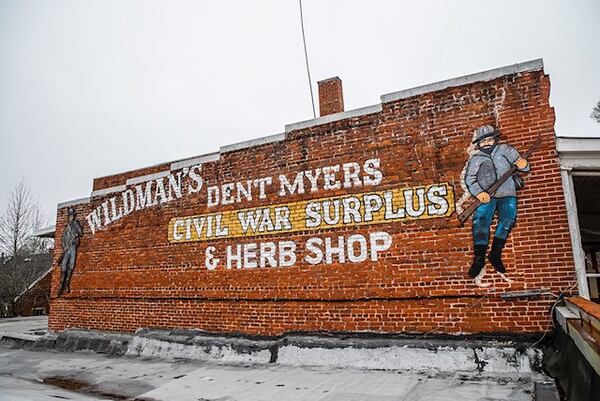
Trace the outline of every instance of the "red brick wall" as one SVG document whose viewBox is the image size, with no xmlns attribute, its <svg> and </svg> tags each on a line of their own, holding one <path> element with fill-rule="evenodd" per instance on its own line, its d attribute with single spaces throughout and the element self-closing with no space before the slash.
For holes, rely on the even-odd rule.
<svg viewBox="0 0 600 401">
<path fill-rule="evenodd" d="M 208 209 L 206 191 L 133 213 L 92 234 L 84 217 L 115 193 L 75 207 L 84 229 L 70 294 L 57 298 L 59 271 L 54 270 L 51 329 L 57 331 L 72 327 L 131 332 L 140 327 L 187 327 L 219 332 L 277 335 L 288 331 L 465 332 L 538 332 L 549 328 L 549 309 L 553 300 L 546 296 L 536 300 L 502 300 L 499 295 L 505 291 L 547 287 L 556 292 L 569 286 L 575 276 L 558 161 L 554 139 L 554 113 L 549 104 L 550 82 L 542 71 L 533 71 L 429 93 L 383 104 L 380 112 L 289 132 L 286 140 L 221 154 L 219 161 L 202 164 L 205 186 L 285 174 L 292 179 L 297 171 L 378 157 L 381 161 L 382 183 L 376 187 L 359 187 L 278 198 L 278 184 L 268 189 L 266 199 Z M 493 290 L 477 288 L 467 274 L 472 256 L 471 221 L 461 227 L 454 212 L 450 217 L 327 230 L 303 231 L 288 234 L 171 244 L 167 238 L 169 222 L 172 218 L 346 194 L 447 182 L 454 187 L 456 202 L 463 194 L 459 177 L 468 157 L 466 150 L 471 142 L 473 129 L 484 124 L 499 126 L 504 140 L 523 152 L 538 133 L 543 137 L 543 148 L 530 158 L 532 169 L 518 198 L 519 214 L 517 224 L 510 236 L 504 258 L 515 284 L 510 288 L 488 269 L 488 280 L 493 280 Z M 264 241 L 293 240 L 300 245 L 310 238 L 373 232 L 382 230 L 392 235 L 392 245 L 377 262 L 318 264 L 310 265 L 302 260 L 307 252 L 299 246 L 294 267 L 207 270 L 204 264 L 204 249 L 211 244 L 221 256 L 226 246 Z M 94 188 L 124 184 L 127 179 L 141 174 L 132 172 L 96 180 Z M 58 210 L 56 238 L 60 238 L 66 219 L 66 208 Z"/>
<path fill-rule="evenodd" d="M 138 169 L 123 173 L 97 178 L 94 179 L 93 184 L 93 191 L 109 188 L 116 186 L 124 185 L 128 178 L 136 177 L 145 175 L 157 173 L 169 169 L 170 163 L 166 163 L 162 164 Z"/>
<path fill-rule="evenodd" d="M 344 106 L 342 84 L 341 80 L 337 77 L 336 77 L 318 82 L 320 116 L 322 116 L 342 112 L 344 111 Z"/>
</svg>

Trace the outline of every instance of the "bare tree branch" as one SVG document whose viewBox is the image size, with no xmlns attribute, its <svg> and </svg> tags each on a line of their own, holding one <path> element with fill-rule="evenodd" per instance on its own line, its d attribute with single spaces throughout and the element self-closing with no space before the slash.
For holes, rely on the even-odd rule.
<svg viewBox="0 0 600 401">
<path fill-rule="evenodd" d="M 34 230 L 38 229 L 47 224 L 47 218 L 41 210 L 39 204 L 33 197 L 29 189 L 22 179 L 9 194 L 7 207 L 0 217 L 0 250 L 10 257 L 18 256 L 20 252 L 25 252 L 31 254 L 43 252 L 47 251 L 49 243 L 46 239 L 30 237 Z"/>
<path fill-rule="evenodd" d="M 22 179 L 13 189 L 9 195 L 6 209 L 0 215 L 0 251 L 5 255 L 0 262 L 0 317 L 13 316 L 18 313 L 23 305 L 27 300 L 27 296 L 21 296 L 26 289 L 46 270 L 51 267 L 51 258 L 48 253 L 51 240 L 32 236 L 34 231 L 46 225 L 48 220 Z"/>
</svg>

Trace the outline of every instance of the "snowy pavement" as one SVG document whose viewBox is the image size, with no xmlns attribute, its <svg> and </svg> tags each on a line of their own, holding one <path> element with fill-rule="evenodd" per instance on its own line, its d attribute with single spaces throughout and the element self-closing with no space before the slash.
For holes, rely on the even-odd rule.
<svg viewBox="0 0 600 401">
<path fill-rule="evenodd" d="M 34 401 L 122 399 L 180 401 L 236 400 L 241 401 L 275 400 L 372 401 L 433 401 L 532 400 L 536 376 L 486 375 L 460 372 L 446 373 L 431 371 L 416 372 L 294 367 L 244 364 L 228 365 L 205 362 L 200 363 L 177 361 L 172 362 L 139 358 L 111 357 L 90 353 L 39 352 L 16 349 L 0 348 L 0 401 L 30 400 Z"/>
<path fill-rule="evenodd" d="M 45 384 L 17 378 L 0 376 L 0 400 L 13 401 L 39 401 L 76 400 L 80 401 L 97 400 L 100 398 L 88 396 L 81 394 L 75 394 L 69 391 L 51 387 Z"/>
<path fill-rule="evenodd" d="M 66 332 L 56 342 L 67 348 L 62 349 L 58 346 L 20 349 L 23 344 L 39 344 L 47 328 L 47 317 L 0 319 L 0 337 L 22 339 L 26 342 L 6 341 L 0 345 L 0 401 L 113 400 L 176 401 L 266 401 L 270 400 L 377 401 L 475 401 L 506 400 L 517 401 L 534 400 L 535 383 L 552 381 L 548 377 L 529 368 L 526 354 L 521 355 L 522 361 L 515 359 L 517 354 L 509 348 L 472 349 L 457 345 L 452 347 L 427 344 L 418 349 L 408 343 L 401 346 L 361 347 L 366 340 L 319 339 L 318 345 L 313 338 L 289 337 L 278 349 L 277 363 L 269 363 L 271 344 L 253 343 L 249 346 L 244 339 L 223 340 L 216 338 L 192 337 L 192 343 L 186 344 L 170 341 L 175 338 L 188 336 L 188 332 L 161 333 L 150 331 L 125 338 L 128 344 L 126 356 L 106 350 L 111 356 L 78 347 L 84 344 L 121 344 L 115 336 L 89 332 Z M 505 367 L 506 353 L 515 355 Z M 478 369 L 474 369 L 472 359 L 479 362 Z M 310 343 L 311 347 L 297 346 Z M 258 345 L 259 350 L 249 351 Z"/>
<path fill-rule="evenodd" d="M 48 316 L 33 316 L 27 317 L 6 318 L 0 319 L 0 338 L 7 336 L 34 341 L 47 333 L 48 329 Z"/>
</svg>

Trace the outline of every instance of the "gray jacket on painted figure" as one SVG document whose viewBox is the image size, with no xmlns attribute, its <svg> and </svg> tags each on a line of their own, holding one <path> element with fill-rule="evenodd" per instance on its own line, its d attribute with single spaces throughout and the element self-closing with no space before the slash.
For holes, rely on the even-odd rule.
<svg viewBox="0 0 600 401">
<path fill-rule="evenodd" d="M 503 174 L 507 172 L 520 157 L 519 152 L 513 147 L 507 144 L 497 144 L 489 155 L 482 151 L 478 151 L 472 155 L 468 163 L 467 169 L 464 177 L 465 183 L 470 193 L 475 196 L 482 192 L 486 192 Z M 516 189 L 513 179 L 508 179 L 500 186 L 494 195 L 496 198 L 512 196 L 516 196 Z M 528 172 L 530 169 L 529 163 L 526 168 L 519 171 Z"/>
<path fill-rule="evenodd" d="M 77 220 L 72 220 L 74 221 L 69 221 L 64 230 L 61 243 L 62 246 L 65 251 L 69 248 L 73 247 L 73 245 L 76 249 L 79 244 L 79 240 L 83 233 L 82 228 L 80 224 Z"/>
</svg>

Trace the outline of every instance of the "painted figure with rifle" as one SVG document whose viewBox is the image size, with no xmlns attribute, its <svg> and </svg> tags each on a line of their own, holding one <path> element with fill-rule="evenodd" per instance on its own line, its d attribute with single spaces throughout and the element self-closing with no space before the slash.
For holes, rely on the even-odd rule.
<svg viewBox="0 0 600 401">
<path fill-rule="evenodd" d="M 475 138 L 473 142 L 477 147 L 477 151 L 472 154 L 467 166 L 464 178 L 467 189 L 477 200 L 458 217 L 462 224 L 473 212 L 473 223 L 472 232 L 474 244 L 474 257 L 469 272 L 470 277 L 474 279 L 477 286 L 485 286 L 481 281 L 483 274 L 480 274 L 484 268 L 490 233 L 490 228 L 495 215 L 499 216 L 488 258 L 494 268 L 506 282 L 513 282 L 506 276 L 506 269 L 502 260 L 502 251 L 517 218 L 517 190 L 522 188 L 523 182 L 518 172 L 528 172 L 530 168 L 527 158 L 534 148 L 522 156 L 515 148 L 507 144 L 499 143 L 500 132 L 491 125 L 484 125 L 476 130 Z"/>
<path fill-rule="evenodd" d="M 61 242 L 62 248 L 62 253 L 58 261 L 61 267 L 61 274 L 60 281 L 59 296 L 62 295 L 64 291 L 70 292 L 70 284 L 71 276 L 75 266 L 77 249 L 80 239 L 83 234 L 82 226 L 76 219 L 76 212 L 74 208 L 70 207 L 68 210 L 68 222 L 64 229 Z"/>
</svg>

